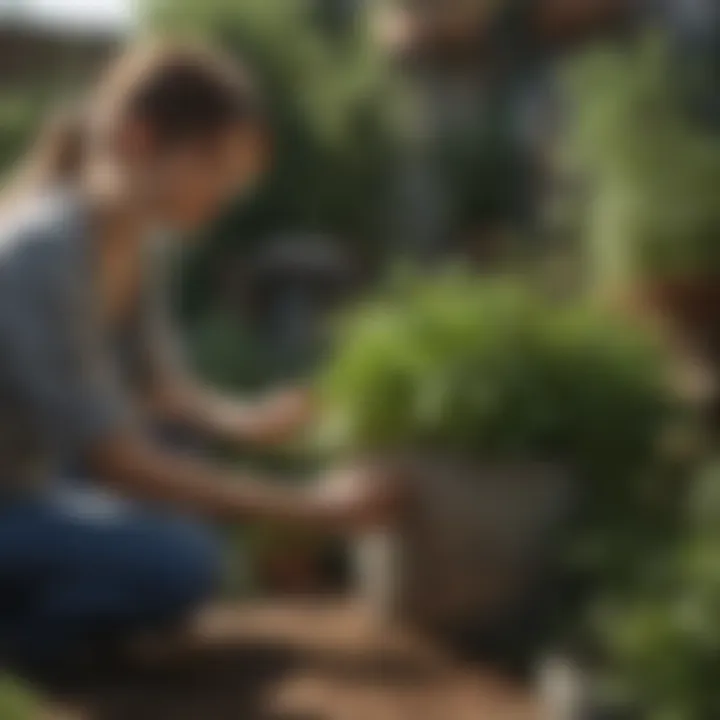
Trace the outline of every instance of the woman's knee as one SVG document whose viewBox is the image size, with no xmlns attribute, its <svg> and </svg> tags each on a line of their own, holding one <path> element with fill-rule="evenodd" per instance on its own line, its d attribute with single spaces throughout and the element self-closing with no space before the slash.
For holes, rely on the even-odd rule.
<svg viewBox="0 0 720 720">
<path fill-rule="evenodd" d="M 177 521 L 169 524 L 158 533 L 154 547 L 148 549 L 148 553 L 153 557 L 147 582 L 161 610 L 169 614 L 181 614 L 189 611 L 211 597 L 220 584 L 222 568 L 222 552 L 218 538 L 209 530 L 199 525 Z"/>
</svg>

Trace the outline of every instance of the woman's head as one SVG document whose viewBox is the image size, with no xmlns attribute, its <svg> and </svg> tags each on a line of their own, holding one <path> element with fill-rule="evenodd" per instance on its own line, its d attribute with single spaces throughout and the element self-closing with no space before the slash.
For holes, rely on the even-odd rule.
<svg viewBox="0 0 720 720">
<path fill-rule="evenodd" d="M 87 176 L 91 182 L 105 182 L 122 190 L 126 197 L 155 221 L 182 230 L 191 230 L 209 220 L 232 198 L 254 182 L 266 162 L 267 139 L 258 98 L 247 74 L 231 61 L 204 48 L 188 44 L 167 44 L 155 43 L 136 47 L 126 52 L 113 63 L 90 96 L 81 117 L 75 119 L 72 132 L 65 132 L 65 146 L 81 137 L 81 152 L 76 147 L 72 154 L 74 177 Z M 47 180 L 66 180 L 69 174 L 62 141 L 55 142 L 53 173 L 43 169 Z"/>
</svg>

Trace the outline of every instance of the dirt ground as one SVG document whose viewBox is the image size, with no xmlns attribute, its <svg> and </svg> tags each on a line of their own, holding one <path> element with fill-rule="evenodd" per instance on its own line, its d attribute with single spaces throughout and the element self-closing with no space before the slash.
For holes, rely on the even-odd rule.
<svg viewBox="0 0 720 720">
<path fill-rule="evenodd" d="M 295 602 L 277 605 L 215 607 L 202 621 L 191 647 L 174 658 L 174 662 L 116 677 L 52 706 L 46 720 L 537 720 L 536 708 L 527 692 L 505 682 L 481 668 L 460 664 L 397 629 L 380 626 L 351 604 Z"/>
</svg>

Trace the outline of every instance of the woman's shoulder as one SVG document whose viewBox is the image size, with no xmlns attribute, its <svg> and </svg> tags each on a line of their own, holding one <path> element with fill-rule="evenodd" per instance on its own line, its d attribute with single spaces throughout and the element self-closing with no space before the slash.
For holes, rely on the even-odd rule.
<svg viewBox="0 0 720 720">
<path fill-rule="evenodd" d="M 58 190 L 31 196 L 9 208 L 0 208 L 0 270 L 21 261 L 31 262 L 44 257 L 56 261 L 68 254 L 76 242 L 84 233 L 82 218 L 78 202 L 70 193 Z"/>
</svg>

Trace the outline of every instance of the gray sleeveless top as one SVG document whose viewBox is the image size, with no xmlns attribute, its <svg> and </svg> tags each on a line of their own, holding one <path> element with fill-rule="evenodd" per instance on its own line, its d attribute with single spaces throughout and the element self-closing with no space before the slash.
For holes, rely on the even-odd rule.
<svg viewBox="0 0 720 720">
<path fill-rule="evenodd" d="M 69 193 L 57 191 L 32 200 L 0 217 L 0 498 L 4 491 L 15 491 L 41 484 L 61 467 L 81 459 L 87 447 L 105 436 L 142 420 L 136 402 L 141 383 L 150 382 L 154 373 L 166 372 L 178 359 L 162 296 L 157 290 L 157 278 L 149 284 L 137 311 L 122 330 L 107 328 L 100 319 L 92 260 L 92 242 L 82 204 Z"/>
</svg>

